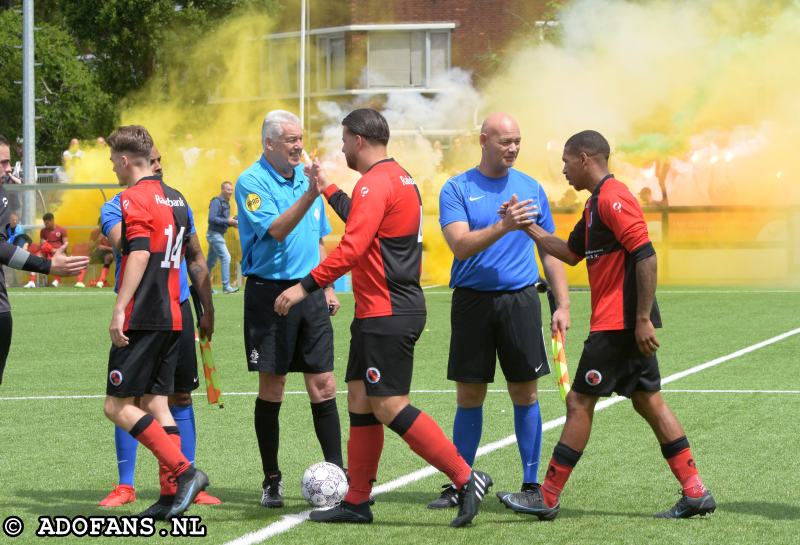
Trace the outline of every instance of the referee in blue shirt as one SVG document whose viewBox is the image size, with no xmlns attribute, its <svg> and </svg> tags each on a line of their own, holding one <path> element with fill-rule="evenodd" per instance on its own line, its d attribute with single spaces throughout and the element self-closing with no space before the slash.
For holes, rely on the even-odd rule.
<svg viewBox="0 0 800 545">
<path fill-rule="evenodd" d="M 325 256 L 323 237 L 331 231 L 318 184 L 308 182 L 301 160 L 303 149 L 303 132 L 300 121 L 295 115 L 283 110 L 274 110 L 266 114 L 262 127 L 263 156 L 240 175 L 236 183 L 235 197 L 239 213 L 239 228 L 242 251 L 242 270 L 247 279 L 245 291 L 244 332 L 248 370 L 259 373 L 259 391 L 255 406 L 255 427 L 264 475 L 261 504 L 266 507 L 283 507 L 283 487 L 278 463 L 279 415 L 287 372 L 303 372 L 310 401 L 315 430 L 326 461 L 342 466 L 341 435 L 333 370 L 333 333 L 330 318 L 340 307 L 332 287 L 314 292 L 285 316 L 278 316 L 274 310 L 275 299 L 286 289 L 305 277 Z"/>
<path fill-rule="evenodd" d="M 447 378 L 457 383 L 457 407 L 452 438 L 461 455 L 472 466 L 480 441 L 483 419 L 482 407 L 489 383 L 493 382 L 497 359 L 503 372 L 514 408 L 514 422 L 523 471 L 521 492 L 515 493 L 497 493 L 512 502 L 524 504 L 539 494 L 537 477 L 541 445 L 541 418 L 537 397 L 537 379 L 549 373 L 550 369 L 544 344 L 539 296 L 534 286 L 540 278 L 531 237 L 525 231 L 526 226 L 534 222 L 549 232 L 555 231 L 546 193 L 536 180 L 513 168 L 520 149 L 520 132 L 516 121 L 506 114 L 494 113 L 483 122 L 480 137 L 482 156 L 478 166 L 448 180 L 440 192 L 440 222 L 444 236 L 455 257 L 452 265 L 450 287 L 454 289 L 451 306 L 451 338 Z M 553 315 L 551 327 L 565 333 L 570 321 L 569 302 L 565 272 L 560 261 L 538 249 L 545 273 L 551 285 L 558 307 Z M 429 504 L 429 508 L 446 508 L 457 505 L 457 492 L 446 485 L 441 496 Z"/>
</svg>

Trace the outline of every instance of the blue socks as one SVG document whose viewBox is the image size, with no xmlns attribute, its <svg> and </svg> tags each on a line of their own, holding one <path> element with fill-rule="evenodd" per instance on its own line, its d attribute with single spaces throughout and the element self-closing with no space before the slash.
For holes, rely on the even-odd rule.
<svg viewBox="0 0 800 545">
<path fill-rule="evenodd" d="M 521 406 L 514 404 L 514 418 L 515 430 L 523 471 L 523 483 L 538 483 L 538 472 L 542 441 L 542 422 L 538 400 L 532 405 Z"/>
<path fill-rule="evenodd" d="M 181 450 L 185 457 L 194 465 L 196 449 L 196 432 L 193 405 L 185 406 L 171 406 L 169 407 L 180 433 L 181 439 Z"/>
<path fill-rule="evenodd" d="M 457 407 L 456 413 L 453 426 L 453 441 L 459 453 L 470 466 L 473 465 L 482 434 L 483 414 L 482 406 L 472 408 L 467 408 Z"/>
<path fill-rule="evenodd" d="M 138 441 L 126 431 L 119 427 L 115 426 L 115 444 L 117 459 L 119 478 L 119 484 L 127 485 L 133 487 L 137 453 Z"/>
<path fill-rule="evenodd" d="M 138 441 L 123 429 L 115 426 L 115 444 L 119 477 L 119 484 L 134 486 L 134 477 L 136 464 Z M 193 406 L 171 406 L 170 410 L 181 435 L 181 451 L 188 460 L 194 464 L 196 448 L 196 436 Z"/>
</svg>

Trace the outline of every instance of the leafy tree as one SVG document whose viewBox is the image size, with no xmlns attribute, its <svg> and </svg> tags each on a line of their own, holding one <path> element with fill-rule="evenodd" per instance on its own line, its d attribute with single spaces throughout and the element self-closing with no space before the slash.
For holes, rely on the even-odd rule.
<svg viewBox="0 0 800 545">
<path fill-rule="evenodd" d="M 55 26 L 45 23 L 38 23 L 35 38 L 35 60 L 39 65 L 35 68 L 36 124 L 37 164 L 59 164 L 61 153 L 72 137 L 87 138 L 108 134 L 114 124 L 114 111 L 110 96 L 100 87 L 94 74 L 80 58 L 73 39 L 69 34 Z M 22 80 L 22 50 L 18 47 L 21 43 L 22 17 L 18 10 L 0 10 L 0 113 L 0 132 L 11 138 L 22 135 L 22 86 L 17 82 Z"/>
</svg>

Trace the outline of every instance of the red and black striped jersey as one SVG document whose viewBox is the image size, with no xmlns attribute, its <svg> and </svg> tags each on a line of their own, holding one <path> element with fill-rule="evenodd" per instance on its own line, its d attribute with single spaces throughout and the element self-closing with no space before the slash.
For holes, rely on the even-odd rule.
<svg viewBox="0 0 800 545">
<path fill-rule="evenodd" d="M 339 245 L 302 282 L 307 292 L 329 284 L 352 269 L 356 319 L 395 315 L 424 315 L 426 311 L 424 298 L 420 285 L 422 249 L 422 209 L 420 193 L 412 177 L 392 159 L 385 159 L 375 164 L 358 180 L 350 198 L 333 184 L 326 189 L 324 195 L 337 213 L 346 223 L 345 232 Z"/>
<path fill-rule="evenodd" d="M 122 259 L 120 269 L 120 287 L 124 279 L 128 257 L 132 251 L 147 250 L 150 254 L 144 275 L 132 299 L 126 308 L 123 330 L 182 330 L 180 303 L 180 266 L 191 231 L 187 204 L 181 193 L 163 183 L 159 176 L 144 177 L 134 185 L 121 193 L 120 198 L 122 217 Z"/>
<path fill-rule="evenodd" d="M 569 236 L 568 246 L 575 255 L 586 259 L 591 295 L 592 312 L 590 331 L 633 329 L 635 325 L 637 302 L 636 262 L 655 254 L 641 208 L 633 195 L 625 185 L 608 175 L 597 186 L 585 205 L 582 217 Z M 654 299 L 651 320 L 655 327 L 662 327 L 658 306 Z"/>
</svg>

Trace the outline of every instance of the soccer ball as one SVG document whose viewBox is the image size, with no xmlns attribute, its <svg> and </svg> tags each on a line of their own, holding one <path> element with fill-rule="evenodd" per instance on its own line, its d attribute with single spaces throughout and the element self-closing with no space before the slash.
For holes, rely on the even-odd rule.
<svg viewBox="0 0 800 545">
<path fill-rule="evenodd" d="M 343 470 L 334 464 L 322 461 L 311 466 L 305 471 L 301 481 L 301 494 L 313 507 L 332 507 L 343 500 L 348 490 L 347 478 Z"/>
</svg>

